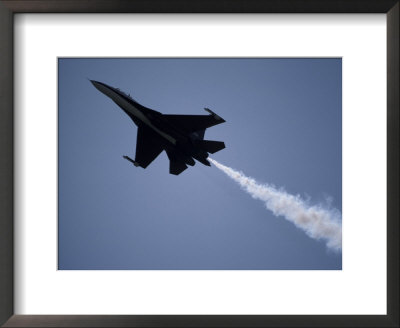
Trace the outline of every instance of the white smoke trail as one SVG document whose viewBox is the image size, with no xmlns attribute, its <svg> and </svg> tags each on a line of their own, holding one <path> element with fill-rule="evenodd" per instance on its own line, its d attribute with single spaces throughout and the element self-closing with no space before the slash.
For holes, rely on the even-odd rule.
<svg viewBox="0 0 400 328">
<path fill-rule="evenodd" d="M 260 184 L 251 178 L 210 158 L 208 158 L 214 165 L 235 181 L 247 192 L 254 198 L 263 201 L 267 209 L 273 212 L 274 215 L 284 217 L 289 221 L 293 223 L 299 228 L 305 231 L 308 236 L 315 239 L 324 239 L 328 247 L 333 250 L 337 251 L 341 250 L 342 242 L 342 227 L 340 219 L 341 215 L 339 211 L 335 209 L 326 209 L 320 206 L 312 206 L 308 204 L 298 196 L 291 195 L 283 190 L 278 190 L 273 186 L 266 184 Z"/>
</svg>

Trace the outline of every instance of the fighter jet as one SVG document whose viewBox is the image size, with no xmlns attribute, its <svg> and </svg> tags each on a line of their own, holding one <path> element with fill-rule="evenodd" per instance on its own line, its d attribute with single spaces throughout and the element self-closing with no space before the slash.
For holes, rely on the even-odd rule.
<svg viewBox="0 0 400 328">
<path fill-rule="evenodd" d="M 146 107 L 140 104 L 129 95 L 119 89 L 98 81 L 90 80 L 93 85 L 101 92 L 113 100 L 132 120 L 138 126 L 137 135 L 137 139 L 135 161 L 125 154 L 123 157 L 138 167 L 146 168 L 161 152 L 165 150 L 170 161 L 169 173 L 178 175 L 184 171 L 188 165 L 192 166 L 195 165 L 195 159 L 205 165 L 210 166 L 210 163 L 207 158 L 211 152 L 212 154 L 225 148 L 224 142 L 208 140 L 204 140 L 205 129 L 226 121 L 209 109 L 204 108 L 210 115 L 174 115 L 164 114 Z"/>
</svg>

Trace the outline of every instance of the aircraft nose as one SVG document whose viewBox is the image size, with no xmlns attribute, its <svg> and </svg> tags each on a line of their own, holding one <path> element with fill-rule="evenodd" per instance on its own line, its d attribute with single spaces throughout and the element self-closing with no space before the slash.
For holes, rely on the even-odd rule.
<svg viewBox="0 0 400 328">
<path fill-rule="evenodd" d="M 96 89 L 100 90 L 99 91 L 104 93 L 104 89 L 103 84 L 99 82 L 94 80 L 90 80 L 90 81 Z"/>
<path fill-rule="evenodd" d="M 89 79 L 90 82 L 96 87 L 98 87 L 99 83 L 98 81 L 92 80 Z"/>
</svg>

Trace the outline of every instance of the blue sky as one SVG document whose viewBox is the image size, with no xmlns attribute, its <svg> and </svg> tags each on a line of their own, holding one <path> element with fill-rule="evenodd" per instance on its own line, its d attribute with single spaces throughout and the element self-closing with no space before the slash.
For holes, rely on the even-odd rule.
<svg viewBox="0 0 400 328">
<path fill-rule="evenodd" d="M 261 182 L 273 184 L 292 194 L 299 194 L 313 204 L 323 204 L 342 210 L 342 59 L 155 59 L 97 59 L 59 58 L 58 107 L 59 132 L 58 165 L 59 186 L 58 251 L 59 269 L 87 269 L 138 270 L 149 269 L 266 270 L 341 269 L 342 254 L 329 251 L 324 242 L 312 239 L 291 223 L 267 211 L 262 202 L 253 199 L 218 169 L 197 163 L 178 176 L 170 175 L 168 159 L 164 151 L 147 169 L 137 168 L 121 157 L 126 154 L 134 159 L 137 128 L 121 109 L 92 85 L 88 79 L 98 80 L 127 92 L 144 106 L 169 114 L 207 114 L 202 108 L 209 107 L 227 121 L 206 131 L 205 139 L 224 141 L 227 148 L 211 156 L 221 163 L 241 171 Z"/>
</svg>

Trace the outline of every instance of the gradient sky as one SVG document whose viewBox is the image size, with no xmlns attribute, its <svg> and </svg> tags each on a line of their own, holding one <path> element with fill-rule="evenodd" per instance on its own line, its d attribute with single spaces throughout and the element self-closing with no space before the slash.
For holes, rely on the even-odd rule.
<svg viewBox="0 0 400 328">
<path fill-rule="evenodd" d="M 198 162 L 178 176 L 169 175 L 169 160 L 164 151 L 147 169 L 137 168 L 121 156 L 135 157 L 137 127 L 119 107 L 92 85 L 88 79 L 98 80 L 127 92 L 141 104 L 167 114 L 207 114 L 202 108 L 209 107 L 227 121 L 206 131 L 205 139 L 225 141 L 226 148 L 210 157 L 262 182 L 273 184 L 292 194 L 298 194 L 313 204 L 323 204 L 342 210 L 342 59 L 94 59 L 60 58 L 58 82 L 59 111 L 58 170 L 59 181 L 58 256 L 59 269 L 201 269 L 294 270 L 313 269 L 342 269 L 342 254 L 328 250 L 324 241 L 315 241 L 282 217 L 276 217 L 264 207 L 263 203 L 253 199 L 236 184 L 215 167 L 207 167 Z"/>
</svg>

